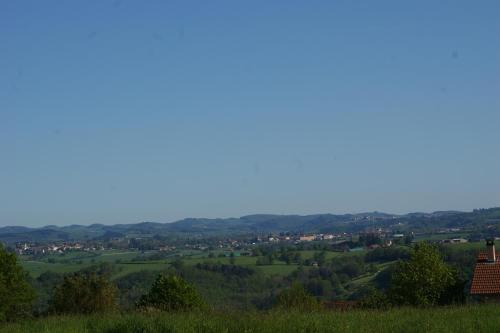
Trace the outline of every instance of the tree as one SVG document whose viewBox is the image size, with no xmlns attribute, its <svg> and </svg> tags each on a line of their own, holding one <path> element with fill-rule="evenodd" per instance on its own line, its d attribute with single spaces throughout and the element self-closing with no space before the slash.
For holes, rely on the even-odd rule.
<svg viewBox="0 0 500 333">
<path fill-rule="evenodd" d="M 30 313 L 32 303 L 35 298 L 35 294 L 33 289 L 27 281 L 27 274 L 17 262 L 17 258 L 15 254 L 6 252 L 1 243 L 0 244 L 0 322 L 5 321 L 9 321 L 17 319 Z"/>
<path fill-rule="evenodd" d="M 56 287 L 53 298 L 51 302 L 51 310 L 57 313 L 89 313 L 110 311 L 116 309 L 116 287 L 112 284 L 102 275 L 98 275 L 94 273 L 82 274 L 76 274 L 64 277 L 64 281 L 60 286 Z"/>
<path fill-rule="evenodd" d="M 456 272 L 449 266 L 445 264 L 435 246 L 425 243 L 416 244 L 410 255 L 410 260 L 399 262 L 396 266 L 391 278 L 391 286 L 389 290 L 389 297 L 394 304 L 405 305 L 424 306 L 428 306 L 451 303 L 456 293 L 457 286 L 460 282 L 457 278 Z"/>
<path fill-rule="evenodd" d="M 153 284 L 148 294 L 142 296 L 138 303 L 138 307 L 151 307 L 165 311 L 179 311 L 205 308 L 205 304 L 195 288 L 180 277 L 176 275 L 160 275 Z"/>
<path fill-rule="evenodd" d="M 59 285 L 63 282 L 64 278 L 63 274 L 52 272 L 54 271 L 46 271 L 37 277 L 32 283 L 33 287 L 37 290 L 37 298 L 32 307 L 32 310 L 35 316 L 38 315 L 44 314 L 47 312 L 49 303 L 52 297 L 55 287 Z"/>
<path fill-rule="evenodd" d="M 289 289 L 284 290 L 278 295 L 276 299 L 275 306 L 282 309 L 290 310 L 292 309 L 302 311 L 310 311 L 317 310 L 321 307 L 317 300 L 306 291 L 303 286 L 298 283 L 293 283 Z"/>
</svg>

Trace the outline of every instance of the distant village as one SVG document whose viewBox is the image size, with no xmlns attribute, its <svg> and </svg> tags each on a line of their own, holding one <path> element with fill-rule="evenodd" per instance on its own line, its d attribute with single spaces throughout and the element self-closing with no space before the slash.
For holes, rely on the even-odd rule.
<svg viewBox="0 0 500 333">
<path fill-rule="evenodd" d="M 351 233 L 282 233 L 262 235 L 232 236 L 234 237 L 185 240 L 167 240 L 148 237 L 118 237 L 105 240 L 65 241 L 43 242 L 19 242 L 15 244 L 15 252 L 19 255 L 28 255 L 61 254 L 72 251 L 83 251 L 87 252 L 120 249 L 141 250 L 174 251 L 180 248 L 207 251 L 215 249 L 229 251 L 239 251 L 259 245 L 282 243 L 296 244 L 312 242 L 326 242 L 331 245 L 332 250 L 343 251 L 355 251 L 363 249 L 373 249 L 381 247 L 389 247 L 395 244 L 408 244 L 414 241 L 415 237 L 424 236 L 420 234 L 409 233 L 405 234 L 381 228 L 371 228 L 355 234 Z M 465 243 L 470 240 L 463 238 L 443 238 L 436 242 L 447 244 L 454 244 Z M 448 229 L 437 229 L 434 233 L 445 235 L 460 232 L 460 228 L 452 228 Z"/>
</svg>

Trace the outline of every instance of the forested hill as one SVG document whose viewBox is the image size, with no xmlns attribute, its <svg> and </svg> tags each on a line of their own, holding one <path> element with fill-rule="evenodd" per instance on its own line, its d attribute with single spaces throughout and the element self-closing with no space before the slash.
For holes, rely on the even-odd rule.
<svg viewBox="0 0 500 333">
<path fill-rule="evenodd" d="M 332 214 L 301 215 L 251 215 L 238 218 L 211 219 L 201 218 L 190 218 L 170 223 L 146 222 L 130 224 L 102 225 L 104 224 L 57 226 L 47 226 L 40 228 L 33 228 L 14 226 L 0 227 L 0 241 L 8 243 L 27 241 L 41 241 L 103 239 L 123 236 L 144 237 L 155 235 L 168 235 L 178 237 L 195 237 L 221 235 L 278 233 L 283 232 L 302 232 L 306 233 L 315 232 L 356 232 L 373 227 L 389 228 L 400 231 L 428 232 L 440 228 L 459 228 L 481 232 L 495 232 L 500 231 L 500 208 L 478 209 L 471 212 L 443 211 L 431 213 L 414 213 L 399 215 L 376 212 L 369 213 L 336 215 Z"/>
</svg>

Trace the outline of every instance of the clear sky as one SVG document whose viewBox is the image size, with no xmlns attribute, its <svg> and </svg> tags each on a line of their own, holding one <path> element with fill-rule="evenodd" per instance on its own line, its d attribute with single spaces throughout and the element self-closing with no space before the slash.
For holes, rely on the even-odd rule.
<svg viewBox="0 0 500 333">
<path fill-rule="evenodd" d="M 396 213 L 500 206 L 500 1 L 398 1 L 119 1 L 4 1 L 0 1 L 0 225 L 40 225 L 52 224 L 129 223 L 149 220 L 167 222 L 186 217 L 226 217 L 257 213 L 295 214 L 360 212 L 377 210 Z"/>
</svg>

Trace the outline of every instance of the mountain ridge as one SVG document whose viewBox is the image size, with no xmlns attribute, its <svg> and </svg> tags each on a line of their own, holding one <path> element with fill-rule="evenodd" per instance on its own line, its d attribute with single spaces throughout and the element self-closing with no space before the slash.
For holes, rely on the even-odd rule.
<svg viewBox="0 0 500 333">
<path fill-rule="evenodd" d="M 89 240 L 115 235 L 148 237 L 155 235 L 182 237 L 197 237 L 221 235 L 278 233 L 279 232 L 299 232 L 303 233 L 318 232 L 357 232 L 374 226 L 388 228 L 397 225 L 399 229 L 411 228 L 452 227 L 464 227 L 468 225 L 482 225 L 500 218 L 500 208 L 477 209 L 471 212 L 451 211 L 438 211 L 431 213 L 423 213 L 393 214 L 374 211 L 374 212 L 338 214 L 284 215 L 276 214 L 253 214 L 240 217 L 218 218 L 187 218 L 172 222 L 165 222 L 145 221 L 136 223 L 107 225 L 101 224 L 82 225 L 76 224 L 61 226 L 50 225 L 38 228 L 18 226 L 10 226 L 0 227 L 0 241 L 10 243 L 24 241 Z"/>
</svg>

